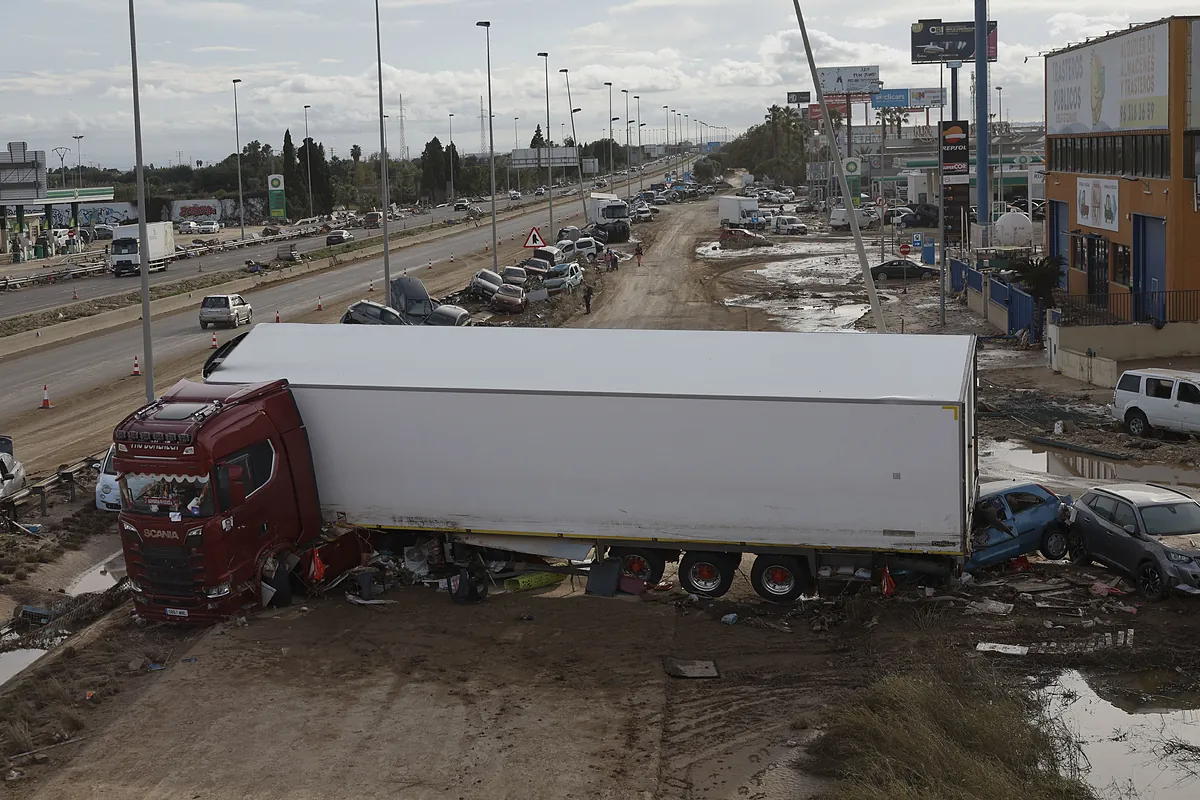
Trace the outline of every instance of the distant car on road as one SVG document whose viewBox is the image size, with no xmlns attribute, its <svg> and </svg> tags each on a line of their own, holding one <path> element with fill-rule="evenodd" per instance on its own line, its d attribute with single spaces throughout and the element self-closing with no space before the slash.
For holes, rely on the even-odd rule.
<svg viewBox="0 0 1200 800">
<path fill-rule="evenodd" d="M 206 329 L 210 325 L 222 325 L 236 328 L 243 324 L 253 324 L 253 311 L 251 305 L 239 295 L 235 294 L 211 295 L 204 298 L 201 304 L 199 315 L 199 321 L 201 329 Z"/>
<path fill-rule="evenodd" d="M 397 310 L 378 303 L 364 300 L 351 305 L 339 320 L 341 324 L 408 325 Z"/>
<path fill-rule="evenodd" d="M 433 326 L 465 326 L 470 325 L 471 317 L 468 311 L 458 306 L 448 304 L 439 306 L 423 321 L 422 325 Z"/>
<path fill-rule="evenodd" d="M 513 200 L 520 200 L 522 196 L 520 192 L 514 189 L 513 189 L 508 192 L 508 199 Z"/>
<path fill-rule="evenodd" d="M 470 209 L 470 201 L 466 199 L 460 199 L 455 201 L 454 206 L 454 211 L 466 211 Z"/>
<path fill-rule="evenodd" d="M 539 187 L 532 193 L 536 196 L 544 196 L 546 193 L 546 189 L 543 187 Z"/>
<path fill-rule="evenodd" d="M 932 266 L 919 264 L 905 259 L 895 259 L 881 263 L 871 269 L 872 278 L 877 282 L 892 280 L 924 279 L 936 277 L 940 271 Z"/>
<path fill-rule="evenodd" d="M 512 313 L 520 313 L 525 311 L 528 303 L 526 292 L 522 287 L 509 284 L 504 284 L 497 288 L 489 301 L 489 307 L 494 310 Z"/>
<path fill-rule="evenodd" d="M 1118 484 L 1094 488 L 1085 493 L 1073 507 L 1073 515 L 1069 520 L 1069 555 L 1074 564 L 1083 565 L 1096 561 L 1132 579 L 1142 595 L 1151 601 L 1159 601 L 1172 592 L 1200 595 L 1200 504 L 1184 493 L 1171 488 L 1145 484 Z"/>
<path fill-rule="evenodd" d="M 182 221 L 177 224 L 177 232 L 181 234 L 197 234 L 201 232 L 198 224 L 192 221 Z"/>
<path fill-rule="evenodd" d="M 332 246 L 348 242 L 354 239 L 353 235 L 350 231 L 343 229 L 337 229 L 329 232 L 326 238 L 326 246 Z"/>
</svg>

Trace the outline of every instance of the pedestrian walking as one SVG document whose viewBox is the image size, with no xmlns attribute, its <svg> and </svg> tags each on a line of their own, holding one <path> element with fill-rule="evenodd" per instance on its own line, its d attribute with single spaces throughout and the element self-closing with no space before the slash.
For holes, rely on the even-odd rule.
<svg viewBox="0 0 1200 800">
<path fill-rule="evenodd" d="M 642 265 L 642 259 L 644 253 L 642 243 L 637 243 L 635 250 L 635 255 L 637 259 L 638 266 L 641 267 Z"/>
<path fill-rule="evenodd" d="M 593 287 L 589 284 L 586 283 L 583 296 L 585 305 L 585 314 L 590 314 L 593 295 Z"/>
</svg>

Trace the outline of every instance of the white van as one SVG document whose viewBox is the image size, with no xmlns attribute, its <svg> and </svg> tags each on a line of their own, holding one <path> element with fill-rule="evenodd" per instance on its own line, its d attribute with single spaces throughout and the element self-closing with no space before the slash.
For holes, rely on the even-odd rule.
<svg viewBox="0 0 1200 800">
<path fill-rule="evenodd" d="M 563 253 L 558 247 L 552 246 L 543 246 L 535 249 L 530 258 L 536 258 L 545 260 L 548 264 L 552 265 L 565 263 L 567 260 Z"/>
<path fill-rule="evenodd" d="M 1111 414 L 1115 419 L 1124 423 L 1134 436 L 1147 436 L 1154 427 L 1185 434 L 1200 434 L 1200 373 L 1168 369 L 1143 369 L 1124 371 L 1115 388 Z"/>
<path fill-rule="evenodd" d="M 830 210 L 829 225 L 832 230 L 850 231 L 850 222 L 845 207 L 841 207 Z M 879 216 L 871 209 L 861 207 L 855 210 L 860 230 L 870 229 L 879 225 Z"/>
</svg>

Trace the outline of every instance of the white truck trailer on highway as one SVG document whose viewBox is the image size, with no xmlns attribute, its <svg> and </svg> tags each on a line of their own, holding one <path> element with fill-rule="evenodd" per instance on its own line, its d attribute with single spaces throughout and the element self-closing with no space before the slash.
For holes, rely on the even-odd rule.
<svg viewBox="0 0 1200 800">
<path fill-rule="evenodd" d="M 757 229 L 765 226 L 764 217 L 759 207 L 757 198 L 751 197 L 741 197 L 733 195 L 723 195 L 718 198 L 719 225 L 723 227 Z"/>
<path fill-rule="evenodd" d="M 135 224 L 115 227 L 110 250 L 110 268 L 114 276 L 119 277 L 123 275 L 139 275 L 141 268 L 141 256 L 139 246 L 139 226 Z M 149 271 L 153 272 L 167 269 L 168 264 L 175 258 L 174 228 L 171 222 L 154 222 L 146 224 L 147 234 L 146 247 L 149 259 Z"/>
</svg>

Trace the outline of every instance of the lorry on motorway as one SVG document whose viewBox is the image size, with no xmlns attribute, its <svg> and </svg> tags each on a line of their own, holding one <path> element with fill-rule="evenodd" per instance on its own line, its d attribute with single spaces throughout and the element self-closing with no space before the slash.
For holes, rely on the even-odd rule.
<svg viewBox="0 0 1200 800">
<path fill-rule="evenodd" d="M 725 195 L 718 198 L 718 204 L 719 224 L 723 227 L 727 227 L 758 230 L 765 227 L 765 219 L 759 208 L 757 197 L 741 197 L 734 195 Z"/>
<path fill-rule="evenodd" d="M 628 241 L 631 233 L 631 218 L 629 205 L 614 194 L 598 192 L 592 192 L 585 200 L 588 222 L 594 224 L 606 234 L 608 243 L 619 243 Z"/>
<path fill-rule="evenodd" d="M 119 226 L 115 229 L 110 250 L 109 262 L 111 271 L 115 277 L 140 274 L 141 266 L 141 256 L 139 246 L 139 226 L 134 224 Z M 175 246 L 174 229 L 171 222 L 155 222 L 146 224 L 147 240 L 145 244 L 149 259 L 149 271 L 153 272 L 167 269 L 168 264 L 175 256 Z"/>
<path fill-rule="evenodd" d="M 679 579 L 687 591 L 715 597 L 727 592 L 744 554 L 754 555 L 751 584 L 767 600 L 790 601 L 813 591 L 817 576 L 849 574 L 886 566 L 950 574 L 970 555 L 969 527 L 976 489 L 974 336 L 503 328 L 487 332 L 496 340 L 481 348 L 476 329 L 406 328 L 401 349 L 388 326 L 262 325 L 216 349 L 204 367 L 205 384 L 181 381 L 158 400 L 130 415 L 113 431 L 122 496 L 121 535 L 138 613 L 151 619 L 209 622 L 289 593 L 318 573 L 317 564 L 359 563 L 358 543 L 383 534 L 392 553 L 417 546 L 486 587 L 482 564 L 523 554 L 576 560 L 616 558 L 626 573 L 656 583 L 668 561 L 680 560 Z M 495 360 L 495 350 L 538 353 L 537 359 Z"/>
</svg>

